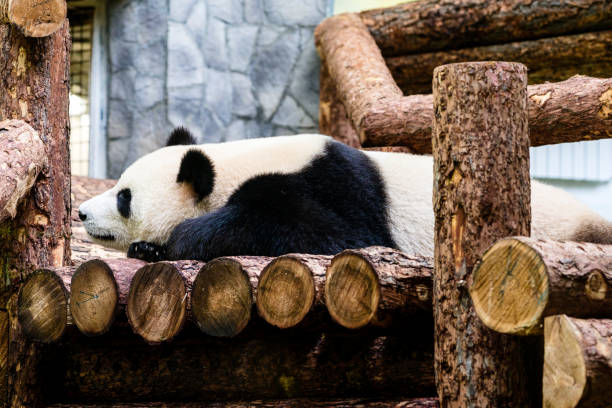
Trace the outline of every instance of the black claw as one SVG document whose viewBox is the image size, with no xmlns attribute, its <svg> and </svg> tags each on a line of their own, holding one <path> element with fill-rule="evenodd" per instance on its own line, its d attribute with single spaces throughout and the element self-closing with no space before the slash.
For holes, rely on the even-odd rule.
<svg viewBox="0 0 612 408">
<path fill-rule="evenodd" d="M 134 258 L 143 260 L 147 262 L 156 262 L 164 260 L 166 258 L 165 249 L 158 245 L 149 242 L 142 241 L 138 242 L 132 243 L 128 249 L 127 256 L 129 258 Z"/>
</svg>

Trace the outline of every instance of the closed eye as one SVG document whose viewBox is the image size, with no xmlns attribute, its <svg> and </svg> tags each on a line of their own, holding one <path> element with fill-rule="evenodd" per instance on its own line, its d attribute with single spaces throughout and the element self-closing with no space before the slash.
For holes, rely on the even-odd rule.
<svg viewBox="0 0 612 408">
<path fill-rule="evenodd" d="M 117 208 L 122 217 L 129 218 L 131 213 L 130 207 L 131 209 L 131 190 L 126 188 L 118 192 L 117 197 Z"/>
</svg>

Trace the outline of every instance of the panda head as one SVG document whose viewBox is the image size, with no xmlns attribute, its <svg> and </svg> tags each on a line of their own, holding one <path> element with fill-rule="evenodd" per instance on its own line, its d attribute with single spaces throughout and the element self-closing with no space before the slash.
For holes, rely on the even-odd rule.
<svg viewBox="0 0 612 408">
<path fill-rule="evenodd" d="M 175 226 L 186 219 L 195 217 L 209 210 L 210 197 L 215 183 L 215 172 L 212 162 L 199 146 L 186 146 L 194 143 L 194 139 L 185 128 L 177 128 L 170 136 L 167 146 L 142 157 L 125 170 L 113 188 L 83 203 L 79 208 L 79 215 L 87 232 L 95 242 L 114 248 L 126 250 L 132 242 L 147 241 L 161 245 L 165 242 Z"/>
</svg>

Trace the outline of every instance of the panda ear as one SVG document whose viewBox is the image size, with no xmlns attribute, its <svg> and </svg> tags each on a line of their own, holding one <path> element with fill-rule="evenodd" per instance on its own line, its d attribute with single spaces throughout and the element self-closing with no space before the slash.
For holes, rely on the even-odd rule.
<svg viewBox="0 0 612 408">
<path fill-rule="evenodd" d="M 173 131 L 169 137 L 166 146 L 183 145 L 193 145 L 197 143 L 194 137 L 189 131 L 189 130 L 184 127 L 176 127 Z"/>
<path fill-rule="evenodd" d="M 191 185 L 199 201 L 210 194 L 213 191 L 215 174 L 213 165 L 209 158 L 200 150 L 190 149 L 182 158 L 179 171 L 176 179 L 177 183 L 187 183 Z"/>
</svg>

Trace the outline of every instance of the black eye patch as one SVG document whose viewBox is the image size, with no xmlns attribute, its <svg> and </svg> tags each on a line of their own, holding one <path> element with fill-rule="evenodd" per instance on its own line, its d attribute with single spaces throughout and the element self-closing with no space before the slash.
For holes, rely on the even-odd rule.
<svg viewBox="0 0 612 408">
<path fill-rule="evenodd" d="M 117 195 L 117 207 L 118 211 L 123 217 L 128 218 L 130 217 L 131 192 L 130 189 L 122 189 Z"/>
</svg>

